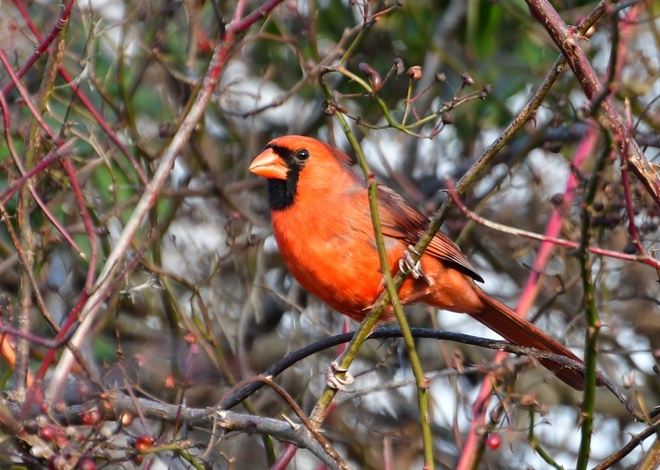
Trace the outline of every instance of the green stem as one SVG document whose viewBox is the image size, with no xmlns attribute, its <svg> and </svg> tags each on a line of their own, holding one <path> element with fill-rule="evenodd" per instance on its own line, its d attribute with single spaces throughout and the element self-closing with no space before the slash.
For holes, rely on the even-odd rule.
<svg viewBox="0 0 660 470">
<path fill-rule="evenodd" d="M 444 103 L 442 107 L 435 112 L 417 120 L 409 124 L 406 124 L 410 111 L 410 104 L 415 98 L 411 98 L 412 90 L 412 79 L 408 88 L 404 113 L 401 123 L 397 123 L 392 116 L 387 105 L 377 94 L 370 83 L 342 66 L 339 66 L 331 70 L 341 74 L 347 78 L 361 86 L 374 100 L 380 109 L 387 123 L 387 126 L 377 126 L 361 121 L 361 125 L 365 126 L 372 129 L 381 129 L 389 127 L 396 129 L 411 136 L 427 138 L 429 137 L 413 131 L 413 130 L 422 126 L 439 118 L 443 113 L 451 110 L 466 102 L 478 99 L 483 99 L 483 90 L 481 90 L 461 96 L 454 97 L 451 101 Z"/>
<path fill-rule="evenodd" d="M 564 470 L 564 467 L 558 464 L 545 450 L 540 444 L 537 438 L 534 433 L 535 425 L 535 411 L 533 407 L 530 407 L 529 414 L 530 412 L 530 424 L 528 436 L 528 441 L 533 450 L 547 463 L 557 470 Z"/>
<path fill-rule="evenodd" d="M 592 279 L 591 263 L 588 250 L 590 241 L 591 227 L 591 210 L 598 186 L 599 178 L 611 149 L 611 139 L 608 138 L 608 144 L 595 163 L 595 166 L 587 186 L 582 214 L 581 231 L 581 243 L 578 249 L 578 257 L 580 264 L 584 295 L 583 300 L 586 311 L 587 324 L 585 343 L 585 388 L 583 394 L 581 434 L 581 440 L 576 469 L 581 470 L 588 468 L 593 428 L 596 386 L 597 342 L 599 330 L 601 325 L 595 300 L 595 289 Z"/>
<path fill-rule="evenodd" d="M 416 135 L 409 130 L 404 126 L 394 121 L 389 112 L 387 105 L 373 90 L 370 84 L 357 75 L 340 66 L 336 70 L 361 86 L 371 95 L 383 114 L 389 126 L 402 132 L 412 135 Z M 331 100 L 332 98 L 328 98 L 326 90 L 323 91 L 326 96 L 326 100 Z M 343 121 L 343 116 L 340 117 Z M 340 124 L 343 125 L 340 119 Z M 341 116 L 338 113 L 337 116 Z M 347 122 L 346 125 L 348 129 Z"/>
<path fill-rule="evenodd" d="M 434 469 L 433 452 L 433 442 L 430 424 L 430 411 L 428 391 L 428 382 L 423 372 L 410 329 L 397 293 L 400 286 L 394 283 L 391 272 L 379 217 L 377 197 L 377 182 L 373 177 L 356 138 L 343 115 L 337 112 L 336 116 L 343 130 L 356 153 L 359 164 L 368 182 L 369 203 L 381 268 L 386 284 L 387 298 L 391 300 L 394 311 L 403 333 L 404 341 L 406 346 L 417 385 L 425 463 L 425 469 Z M 339 360 L 341 368 L 347 369 L 356 355 L 361 345 L 367 338 L 375 326 L 381 314 L 388 305 L 389 300 L 370 311 L 361 324 L 359 329 L 344 354 Z M 336 390 L 327 386 L 311 415 L 313 423 L 320 423 L 328 406 L 336 394 Z M 326 101 L 331 102 L 332 96 L 329 88 L 321 78 L 320 83 Z"/>
<path fill-rule="evenodd" d="M 413 85 L 414 81 L 411 77 L 409 80 L 406 99 L 405 102 L 405 107 L 404 114 L 401 121 L 401 126 L 405 126 L 411 107 L 411 100 L 413 89 Z"/>
<path fill-rule="evenodd" d="M 405 345 L 407 350 L 417 387 L 424 452 L 425 464 L 424 469 L 434 469 L 433 452 L 433 440 L 430 425 L 430 411 L 428 385 L 428 381 L 424 374 L 415 346 L 414 339 L 411 332 L 398 295 L 398 290 L 393 281 L 383 237 L 380 221 L 377 202 L 377 182 L 374 178 L 370 177 L 368 190 L 370 207 L 382 272 L 385 279 L 387 292 L 391 300 L 395 315 L 401 329 Z M 364 156 L 360 150 L 357 154 L 361 166 L 368 178 L 370 174 Z"/>
</svg>

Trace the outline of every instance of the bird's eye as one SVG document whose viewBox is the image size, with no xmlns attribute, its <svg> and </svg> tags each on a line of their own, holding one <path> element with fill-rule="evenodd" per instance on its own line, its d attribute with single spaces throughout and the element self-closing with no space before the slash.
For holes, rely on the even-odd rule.
<svg viewBox="0 0 660 470">
<path fill-rule="evenodd" d="M 309 152 L 305 149 L 301 149 L 296 151 L 295 156 L 297 160 L 302 161 L 306 160 L 309 156 Z"/>
</svg>

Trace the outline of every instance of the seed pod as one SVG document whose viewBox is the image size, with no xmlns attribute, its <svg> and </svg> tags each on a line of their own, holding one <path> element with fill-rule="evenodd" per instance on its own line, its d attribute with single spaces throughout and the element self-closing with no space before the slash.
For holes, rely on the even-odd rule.
<svg viewBox="0 0 660 470">
<path fill-rule="evenodd" d="M 380 74 L 369 65 L 365 63 L 360 63 L 359 68 L 370 80 L 372 84 L 375 91 L 376 91 L 380 88 L 382 84 L 382 80 Z"/>
<path fill-rule="evenodd" d="M 414 80 L 418 80 L 422 78 L 423 74 L 422 67 L 418 65 L 414 66 L 413 66 L 408 69 L 407 74 Z"/>
<path fill-rule="evenodd" d="M 464 71 L 461 75 L 461 77 L 465 86 L 470 86 L 474 85 L 474 80 L 469 73 L 465 72 Z"/>
<path fill-rule="evenodd" d="M 358 67 L 366 76 L 370 77 L 374 74 L 374 69 L 369 65 L 367 63 L 361 62 Z"/>
</svg>

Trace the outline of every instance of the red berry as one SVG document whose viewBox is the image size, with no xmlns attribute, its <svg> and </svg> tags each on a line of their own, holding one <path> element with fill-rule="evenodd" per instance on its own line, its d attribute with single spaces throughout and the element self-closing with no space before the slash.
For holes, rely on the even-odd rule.
<svg viewBox="0 0 660 470">
<path fill-rule="evenodd" d="M 86 459 L 79 462 L 78 467 L 81 470 L 96 470 L 96 468 L 95 464 L 92 460 Z"/>
<path fill-rule="evenodd" d="M 48 442 L 50 442 L 55 438 L 57 434 L 57 430 L 54 426 L 50 425 L 46 425 L 39 430 L 39 434 L 42 439 Z"/>
<path fill-rule="evenodd" d="M 100 420 L 100 414 L 98 410 L 96 409 L 90 409 L 92 410 L 88 410 L 83 413 L 82 418 L 83 424 L 88 425 L 93 425 L 97 424 Z"/>
<path fill-rule="evenodd" d="M 486 440 L 486 445 L 489 449 L 493 450 L 497 450 L 500 447 L 501 443 L 501 438 L 499 434 L 489 434 Z"/>
<path fill-rule="evenodd" d="M 140 451 L 145 451 L 152 447 L 154 443 L 154 439 L 152 437 L 148 436 L 141 436 L 136 439 L 135 444 L 135 448 Z"/>
</svg>

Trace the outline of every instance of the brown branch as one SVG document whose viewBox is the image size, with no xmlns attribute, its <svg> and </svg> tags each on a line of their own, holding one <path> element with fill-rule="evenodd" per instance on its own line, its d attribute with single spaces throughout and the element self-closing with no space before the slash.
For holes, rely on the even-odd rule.
<svg viewBox="0 0 660 470">
<path fill-rule="evenodd" d="M 600 101 L 600 107 L 605 126 L 614 134 L 619 153 L 627 156 L 627 163 L 632 171 L 640 180 L 656 203 L 660 206 L 660 177 L 645 157 L 638 144 L 627 131 L 625 124 L 617 112 L 609 96 L 612 91 L 602 85 L 579 42 L 585 38 L 576 27 L 566 25 L 558 13 L 547 0 L 526 0 L 531 14 L 546 30 L 568 63 L 588 99 L 594 101 Z"/>
<path fill-rule="evenodd" d="M 660 423 L 656 422 L 642 431 L 642 432 L 636 435 L 627 443 L 621 448 L 595 466 L 592 470 L 604 470 L 612 467 L 616 463 L 620 461 L 636 448 L 641 445 L 648 438 L 660 432 Z"/>
<path fill-rule="evenodd" d="M 104 296 L 108 288 L 114 281 L 116 273 L 135 235 L 158 199 L 159 194 L 163 186 L 168 179 L 176 158 L 186 143 L 203 114 L 229 58 L 235 37 L 233 33 L 228 32 L 215 50 L 197 97 L 168 146 L 163 153 L 160 163 L 152 179 L 146 187 L 144 193 L 123 230 L 121 236 L 108 256 L 106 262 L 93 287 L 94 292 L 89 299 L 81 315 L 83 319 L 81 324 L 71 341 L 75 347 L 79 347 L 88 335 L 99 312 L 99 304 L 98 299 Z M 65 351 L 59 362 L 48 387 L 47 395 L 50 399 L 59 396 L 74 359 L 69 352 Z"/>
<path fill-rule="evenodd" d="M 260 383 L 269 387 L 277 392 L 287 403 L 308 430 L 312 437 L 324 449 L 340 469 L 345 470 L 351 469 L 344 460 L 330 444 L 324 436 L 316 429 L 314 425 L 307 417 L 303 411 L 292 397 L 278 384 L 272 380 L 269 376 L 263 375 L 258 376 L 249 377 L 235 386 L 232 390 L 237 390 L 251 383 Z M 292 423 L 293 428 L 300 426 Z"/>
<path fill-rule="evenodd" d="M 271 436 L 281 441 L 290 442 L 297 446 L 308 450 L 329 468 L 340 470 L 340 467 L 305 426 L 293 425 L 286 421 L 211 408 L 199 409 L 176 405 L 166 404 L 143 398 L 133 398 L 116 390 L 102 394 L 99 398 L 82 404 L 68 407 L 60 413 L 53 412 L 53 417 L 63 424 L 70 425 L 84 425 L 86 417 L 91 410 L 99 410 L 103 420 L 119 420 L 128 413 L 135 416 L 140 415 L 147 419 L 173 423 L 177 420 L 185 420 L 189 426 L 208 430 L 221 429 L 224 433 L 231 432 L 257 433 Z M 16 416 L 20 412 L 17 404 L 2 398 L 0 405 L 6 407 Z"/>
</svg>

